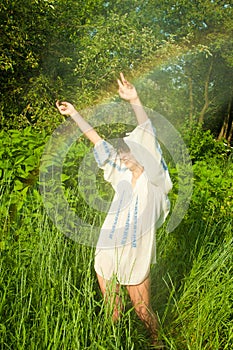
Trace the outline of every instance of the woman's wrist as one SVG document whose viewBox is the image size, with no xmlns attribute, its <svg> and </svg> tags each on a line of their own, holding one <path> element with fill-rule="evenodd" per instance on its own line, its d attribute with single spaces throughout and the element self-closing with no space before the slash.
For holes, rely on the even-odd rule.
<svg viewBox="0 0 233 350">
<path fill-rule="evenodd" d="M 141 105 L 141 102 L 138 96 L 133 99 L 129 100 L 129 103 L 133 105 Z"/>
<path fill-rule="evenodd" d="M 79 112 L 76 110 L 74 110 L 71 114 L 70 112 L 70 116 L 71 118 L 78 117 L 80 116 Z"/>
</svg>

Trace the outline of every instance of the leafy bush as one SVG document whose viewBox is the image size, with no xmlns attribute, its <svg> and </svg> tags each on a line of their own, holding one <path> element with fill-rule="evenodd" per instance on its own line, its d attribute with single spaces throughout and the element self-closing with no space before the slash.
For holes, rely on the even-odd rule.
<svg viewBox="0 0 233 350">
<path fill-rule="evenodd" d="M 40 160 L 46 138 L 45 132 L 38 132 L 31 127 L 28 127 L 22 130 L 10 130 L 7 132 L 2 130 L 0 133 L 0 167 L 1 189 L 1 196 L 4 200 L 4 204 L 0 206 L 2 219 L 1 221 L 2 241 L 4 241 L 5 234 L 11 229 L 11 232 L 13 230 L 24 221 L 27 216 L 31 216 L 35 210 L 36 202 L 37 204 L 37 209 L 40 201 L 41 202 L 37 187 Z M 21 221 L 19 214 L 22 209 L 25 212 Z"/>
<path fill-rule="evenodd" d="M 182 130 L 182 136 L 188 147 L 190 156 L 193 162 L 204 160 L 210 161 L 213 157 L 222 159 L 227 158 L 231 151 L 230 147 L 227 146 L 224 140 L 220 141 L 216 141 L 216 140 L 210 130 L 203 130 L 202 125 L 195 123 L 190 124 L 185 124 Z"/>
<path fill-rule="evenodd" d="M 3 297 L 0 310 L 4 323 L 0 324 L 1 346 L 30 347 L 33 341 L 36 347 L 43 340 L 43 346 L 89 346 L 91 343 L 101 347 L 114 348 L 114 342 L 120 346 L 125 343 L 130 350 L 134 344 L 147 349 L 148 339 L 131 310 L 127 311 L 120 324 L 116 326 L 108 323 L 100 296 L 96 293 L 98 289 L 92 265 L 93 251 L 69 240 L 53 226 L 44 210 L 38 187 L 38 173 L 41 156 L 48 138 L 45 132 L 36 131 L 31 126 L 21 130 L 1 131 L 0 135 L 1 149 L 0 169 L 1 173 L 0 204 L 1 235 L 0 240 L 1 268 L 0 280 Z M 226 348 L 232 345 L 230 322 L 232 280 L 231 276 L 232 238 L 232 191 L 233 165 L 227 148 L 221 143 L 217 143 L 209 133 L 198 130 L 190 141 L 190 151 L 193 162 L 194 186 L 190 207 L 182 223 L 172 233 L 166 233 L 164 225 L 157 235 L 158 249 L 158 263 L 153 271 L 152 301 L 160 316 L 162 325 L 161 334 L 168 347 L 172 349 L 193 349 L 195 345 L 205 349 Z M 94 222 L 99 214 L 93 210 L 83 200 L 77 174 L 82 160 L 90 150 L 89 144 L 82 137 L 69 148 L 64 164 L 62 178 L 62 187 L 71 205 L 90 222 Z M 98 189 L 103 198 L 109 193 L 102 183 Z M 116 128 L 110 128 L 111 138 L 117 135 Z M 177 171 L 171 164 L 171 172 L 175 179 Z M 73 336 L 73 328 L 80 330 Z M 105 321 L 101 326 L 100 316 Z M 195 153 L 195 141 L 198 149 Z M 53 335 L 48 337 L 48 332 Z"/>
</svg>

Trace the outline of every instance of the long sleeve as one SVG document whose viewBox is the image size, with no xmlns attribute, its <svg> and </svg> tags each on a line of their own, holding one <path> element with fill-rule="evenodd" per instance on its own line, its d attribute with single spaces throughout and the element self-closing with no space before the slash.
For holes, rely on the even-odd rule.
<svg viewBox="0 0 233 350">
<path fill-rule="evenodd" d="M 94 156 L 97 163 L 99 167 L 100 168 L 104 170 L 104 179 L 112 184 L 113 187 L 116 187 L 121 178 L 122 174 L 128 169 L 126 167 L 121 165 L 120 159 L 115 149 L 111 144 L 104 140 L 100 140 L 102 141 L 97 142 L 94 148 Z"/>
</svg>

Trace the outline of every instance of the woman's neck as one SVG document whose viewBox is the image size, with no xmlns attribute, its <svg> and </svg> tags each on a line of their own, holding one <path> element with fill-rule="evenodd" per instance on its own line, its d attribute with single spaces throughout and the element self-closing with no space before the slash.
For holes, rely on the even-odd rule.
<svg viewBox="0 0 233 350">
<path fill-rule="evenodd" d="M 142 166 L 138 164 L 135 168 L 130 171 L 132 171 L 132 175 L 134 179 L 135 179 L 139 178 L 142 173 L 143 173 L 144 169 L 144 167 L 142 167 Z"/>
</svg>

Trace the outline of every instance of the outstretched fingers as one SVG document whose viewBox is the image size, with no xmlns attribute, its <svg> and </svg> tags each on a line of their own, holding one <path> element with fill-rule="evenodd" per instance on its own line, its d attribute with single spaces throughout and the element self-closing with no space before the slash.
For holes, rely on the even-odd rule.
<svg viewBox="0 0 233 350">
<path fill-rule="evenodd" d="M 120 77 L 123 84 L 126 83 L 127 83 L 127 81 L 124 76 L 122 72 L 120 72 Z"/>
<path fill-rule="evenodd" d="M 125 78 L 122 72 L 120 74 L 120 79 L 116 80 L 118 81 L 119 88 L 124 89 L 124 88 L 131 89 L 133 88 L 133 85 L 128 82 Z"/>
</svg>

